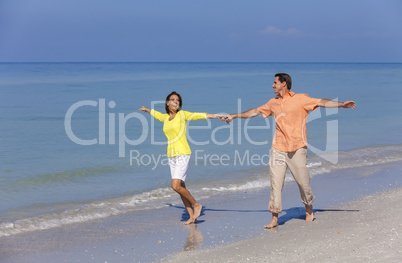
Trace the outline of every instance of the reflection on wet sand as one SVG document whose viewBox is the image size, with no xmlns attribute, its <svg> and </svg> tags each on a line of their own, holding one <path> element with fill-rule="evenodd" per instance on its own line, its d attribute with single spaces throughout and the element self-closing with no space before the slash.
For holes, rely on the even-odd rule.
<svg viewBox="0 0 402 263">
<path fill-rule="evenodd" d="M 188 225 L 184 225 L 189 229 L 189 233 L 188 235 L 185 243 L 183 249 L 183 251 L 189 251 L 196 250 L 198 247 L 199 249 L 200 244 L 203 240 L 203 238 L 202 234 L 197 228 L 197 224 L 192 224 Z"/>
</svg>

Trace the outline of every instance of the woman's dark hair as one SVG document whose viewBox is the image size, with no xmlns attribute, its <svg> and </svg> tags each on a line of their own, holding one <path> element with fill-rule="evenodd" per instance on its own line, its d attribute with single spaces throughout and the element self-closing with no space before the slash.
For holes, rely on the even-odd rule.
<svg viewBox="0 0 402 263">
<path fill-rule="evenodd" d="M 167 97 L 165 103 L 165 109 L 167 114 L 169 114 L 168 102 L 169 102 L 171 96 L 173 95 L 177 95 L 179 98 L 179 107 L 177 111 L 180 111 L 182 108 L 182 99 L 180 95 L 181 94 L 179 94 L 174 91 L 170 93 Z"/>
<path fill-rule="evenodd" d="M 278 78 L 281 83 L 286 82 L 286 83 L 288 90 L 290 90 L 292 86 L 292 80 L 290 76 L 291 75 L 289 75 L 285 73 L 279 73 L 275 75 L 275 77 L 279 77 Z"/>
</svg>

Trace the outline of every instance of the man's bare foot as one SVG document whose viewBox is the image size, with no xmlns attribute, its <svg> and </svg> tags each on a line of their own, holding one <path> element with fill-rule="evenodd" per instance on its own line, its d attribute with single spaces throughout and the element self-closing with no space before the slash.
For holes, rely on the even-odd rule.
<svg viewBox="0 0 402 263">
<path fill-rule="evenodd" d="M 194 213 L 193 218 L 194 220 L 198 218 L 200 216 L 202 209 L 202 205 L 197 203 L 198 204 L 194 205 Z"/>
<path fill-rule="evenodd" d="M 305 206 L 306 208 L 306 222 L 312 222 L 314 219 L 313 209 L 312 205 L 307 205 Z"/>
<path fill-rule="evenodd" d="M 264 226 L 265 229 L 270 229 L 274 228 L 278 226 L 278 213 L 273 213 L 272 216 L 272 220 L 270 224 Z"/>
<path fill-rule="evenodd" d="M 271 222 L 270 224 L 264 226 L 265 229 L 271 229 L 277 227 L 278 227 L 278 223 L 275 223 Z"/>
<path fill-rule="evenodd" d="M 197 220 L 192 218 L 189 219 L 189 220 L 183 223 L 183 225 L 188 225 L 197 223 Z"/>
</svg>

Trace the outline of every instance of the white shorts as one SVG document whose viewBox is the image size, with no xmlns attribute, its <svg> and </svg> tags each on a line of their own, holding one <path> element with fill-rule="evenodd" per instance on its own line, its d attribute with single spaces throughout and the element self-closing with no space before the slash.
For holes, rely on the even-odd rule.
<svg viewBox="0 0 402 263">
<path fill-rule="evenodd" d="M 192 155 L 180 155 L 178 156 L 172 157 L 168 157 L 171 174 L 172 179 L 179 179 L 183 181 L 185 181 L 189 164 L 190 156 Z"/>
</svg>

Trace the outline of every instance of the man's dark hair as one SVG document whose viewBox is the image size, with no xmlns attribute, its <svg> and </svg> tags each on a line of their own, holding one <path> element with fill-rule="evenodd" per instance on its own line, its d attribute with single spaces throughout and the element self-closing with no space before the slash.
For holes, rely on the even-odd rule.
<svg viewBox="0 0 402 263">
<path fill-rule="evenodd" d="M 170 93 L 167 97 L 165 103 L 165 109 L 167 114 L 169 114 L 169 109 L 167 104 L 169 101 L 171 96 L 173 95 L 177 95 L 179 98 L 179 107 L 177 111 L 180 111 L 182 108 L 182 99 L 180 95 L 181 94 L 179 94 L 174 91 Z"/>
<path fill-rule="evenodd" d="M 292 85 L 292 80 L 290 76 L 291 75 L 289 75 L 285 73 L 279 73 L 275 75 L 275 77 L 279 77 L 278 78 L 281 83 L 286 82 L 286 83 L 288 90 L 290 90 Z"/>
</svg>

